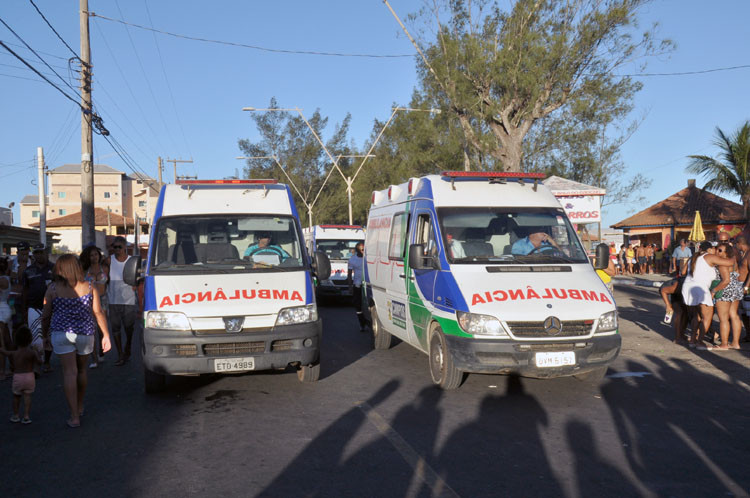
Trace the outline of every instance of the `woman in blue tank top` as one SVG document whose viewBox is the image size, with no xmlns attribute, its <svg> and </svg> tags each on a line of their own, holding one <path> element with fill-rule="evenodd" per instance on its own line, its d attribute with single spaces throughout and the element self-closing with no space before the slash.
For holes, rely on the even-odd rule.
<svg viewBox="0 0 750 498">
<path fill-rule="evenodd" d="M 58 356 L 62 365 L 64 390 L 71 414 L 67 422 L 70 427 L 80 427 L 80 417 L 84 411 L 83 399 L 87 384 L 87 372 L 86 367 L 89 355 L 93 350 L 97 322 L 103 333 L 102 348 L 105 353 L 111 348 L 106 319 L 102 310 L 100 296 L 96 287 L 85 281 L 85 276 L 78 260 L 74 255 L 62 255 L 57 261 L 53 269 L 54 281 L 48 288 L 44 298 L 44 306 L 42 316 L 42 334 L 46 340 L 50 335 L 54 351 Z"/>
</svg>

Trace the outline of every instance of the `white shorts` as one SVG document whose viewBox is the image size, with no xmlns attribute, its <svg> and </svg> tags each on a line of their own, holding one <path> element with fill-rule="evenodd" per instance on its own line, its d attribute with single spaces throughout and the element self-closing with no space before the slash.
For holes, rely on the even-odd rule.
<svg viewBox="0 0 750 498">
<path fill-rule="evenodd" d="M 60 355 L 75 352 L 80 356 L 88 355 L 93 351 L 94 343 L 94 335 L 85 335 L 68 332 L 52 332 L 51 339 L 54 353 Z"/>
</svg>

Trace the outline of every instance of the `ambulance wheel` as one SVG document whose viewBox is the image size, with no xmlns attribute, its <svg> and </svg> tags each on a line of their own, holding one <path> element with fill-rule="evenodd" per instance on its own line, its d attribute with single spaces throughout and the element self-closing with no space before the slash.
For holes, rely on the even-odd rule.
<svg viewBox="0 0 750 498">
<path fill-rule="evenodd" d="M 161 392 L 165 389 L 166 385 L 166 376 L 162 374 L 156 373 L 148 370 L 144 368 L 144 384 L 145 392 L 149 394 L 157 393 Z"/>
<path fill-rule="evenodd" d="M 436 326 L 433 330 L 430 341 L 429 356 L 429 363 L 430 371 L 433 383 L 446 390 L 456 389 L 461 383 L 463 379 L 463 373 L 454 366 L 452 357 L 446 343 L 444 335 L 440 327 Z"/>
<path fill-rule="evenodd" d="M 608 368 L 607 366 L 603 366 L 596 369 L 581 374 L 573 375 L 576 379 L 582 382 L 594 384 L 598 384 L 605 376 Z"/>
<path fill-rule="evenodd" d="M 392 335 L 384 330 L 378 317 L 374 306 L 370 308 L 370 312 L 372 319 L 372 330 L 374 349 L 385 350 L 390 348 L 392 340 Z"/>
<path fill-rule="evenodd" d="M 301 365 L 297 371 L 298 379 L 302 382 L 315 382 L 319 380 L 320 374 L 320 362 L 309 365 Z"/>
</svg>

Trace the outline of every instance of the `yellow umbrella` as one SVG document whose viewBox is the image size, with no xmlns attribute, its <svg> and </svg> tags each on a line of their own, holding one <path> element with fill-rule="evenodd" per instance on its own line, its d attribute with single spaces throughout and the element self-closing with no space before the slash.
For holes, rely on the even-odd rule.
<svg viewBox="0 0 750 498">
<path fill-rule="evenodd" d="M 706 240 L 705 235 L 703 231 L 700 214 L 699 211 L 696 211 L 693 227 L 689 235 L 689 241 L 700 242 Z"/>
</svg>

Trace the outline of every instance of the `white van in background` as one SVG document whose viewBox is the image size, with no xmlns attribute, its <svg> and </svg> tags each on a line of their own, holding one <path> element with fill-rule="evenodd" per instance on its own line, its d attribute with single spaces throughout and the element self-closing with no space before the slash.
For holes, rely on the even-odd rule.
<svg viewBox="0 0 750 498">
<path fill-rule="evenodd" d="M 478 172 L 458 171 L 420 177 L 373 194 L 368 220 L 365 248 L 365 285 L 371 311 L 374 344 L 377 349 L 388 349 L 393 335 L 427 354 L 432 381 L 446 389 L 458 388 L 465 372 L 514 374 L 541 378 L 573 375 L 581 379 L 600 380 L 621 349 L 614 298 L 592 267 L 576 233 L 556 198 L 540 181 L 544 176 L 532 173 Z M 609 252 L 603 244 L 597 251 L 597 268 L 607 268 Z"/>
<path fill-rule="evenodd" d="M 348 261 L 354 252 L 356 244 L 365 241 L 365 232 L 362 226 L 354 225 L 317 225 L 312 227 L 303 229 L 305 240 L 305 244 L 310 254 L 320 251 L 328 256 L 331 266 L 331 274 L 330 278 L 319 282 L 316 290 L 319 296 L 351 296 L 347 284 L 347 275 Z"/>
<path fill-rule="evenodd" d="M 312 284 L 313 274 L 323 279 L 328 278 L 330 269 L 325 254 L 312 252 L 313 261 L 305 250 L 298 214 L 288 187 L 273 180 L 185 180 L 162 187 L 153 220 L 148 256 L 144 271 L 144 326 L 142 348 L 146 392 L 163 389 L 167 376 L 241 372 L 250 370 L 283 369 L 290 365 L 295 366 L 301 381 L 317 381 L 320 373 L 320 345 L 322 329 Z M 134 286 L 139 278 L 141 258 L 130 258 L 124 270 L 125 280 Z"/>
</svg>

